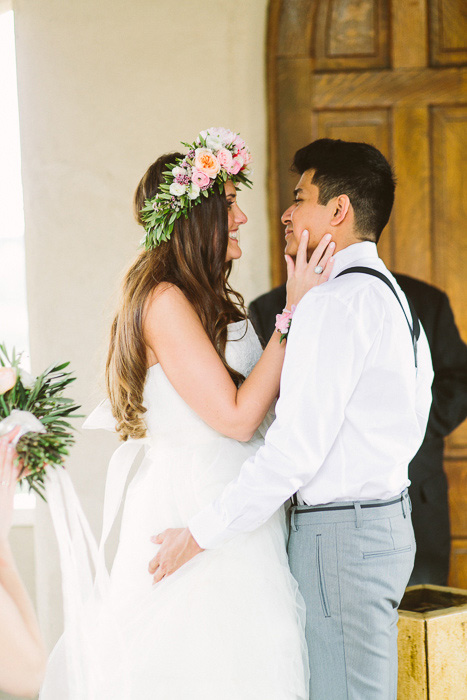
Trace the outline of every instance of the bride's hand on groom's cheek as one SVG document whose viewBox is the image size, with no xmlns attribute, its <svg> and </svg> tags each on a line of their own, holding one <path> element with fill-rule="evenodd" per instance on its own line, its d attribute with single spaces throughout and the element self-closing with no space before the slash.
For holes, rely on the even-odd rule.
<svg viewBox="0 0 467 700">
<path fill-rule="evenodd" d="M 173 528 L 166 530 L 162 533 L 156 536 L 150 538 L 153 543 L 160 545 L 160 549 L 154 558 L 150 561 L 148 569 L 150 574 L 154 575 L 153 582 L 156 583 L 173 573 L 197 554 L 203 551 L 196 542 L 188 528 Z"/>
<path fill-rule="evenodd" d="M 331 234 L 325 234 L 312 254 L 309 261 L 307 261 L 307 247 L 309 234 L 306 229 L 302 233 L 295 261 L 289 255 L 285 256 L 287 267 L 287 308 L 291 309 L 292 305 L 297 305 L 300 300 L 310 289 L 327 281 L 331 273 L 334 262 L 333 253 L 335 249 L 335 244 L 331 238 Z"/>
</svg>

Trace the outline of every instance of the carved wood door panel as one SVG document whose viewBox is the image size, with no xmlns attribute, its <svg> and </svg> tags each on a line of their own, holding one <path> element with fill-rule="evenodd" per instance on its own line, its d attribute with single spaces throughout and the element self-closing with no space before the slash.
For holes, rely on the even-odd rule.
<svg viewBox="0 0 467 700">
<path fill-rule="evenodd" d="M 467 263 L 467 170 L 465 165 L 467 150 L 467 13 L 465 0 L 280 0 L 271 0 L 268 33 L 268 56 L 271 255 L 273 284 L 280 284 L 285 276 L 283 257 L 284 243 L 280 215 L 289 205 L 296 177 L 288 172 L 295 150 L 314 139 L 325 136 L 374 143 L 394 166 L 398 182 L 394 211 L 379 244 L 380 254 L 390 269 L 430 282 L 448 293 L 462 337 L 467 338 L 467 306 L 464 292 Z M 451 585 L 467 588 L 467 421 L 448 438 L 445 465 L 449 480 L 452 536 Z"/>
</svg>

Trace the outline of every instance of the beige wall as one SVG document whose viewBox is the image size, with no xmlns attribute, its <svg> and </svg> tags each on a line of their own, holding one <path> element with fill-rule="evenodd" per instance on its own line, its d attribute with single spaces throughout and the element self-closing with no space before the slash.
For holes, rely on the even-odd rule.
<svg viewBox="0 0 467 700">
<path fill-rule="evenodd" d="M 142 233 L 132 221 L 130 203 L 135 184 L 150 162 L 163 151 L 177 148 L 180 140 L 192 140 L 200 129 L 220 124 L 241 132 L 255 156 L 254 191 L 240 195 L 250 220 L 241 238 L 244 257 L 235 270 L 234 284 L 249 299 L 269 287 L 265 181 L 266 137 L 264 46 L 267 0 L 118 0 L 34 0 L 13 0 L 16 26 L 26 232 L 28 294 L 32 363 L 37 371 L 52 361 L 70 359 L 78 377 L 74 391 L 86 414 L 101 397 L 101 371 L 108 327 L 119 276 L 135 252 Z M 68 466 L 94 530 L 99 531 L 106 462 L 115 443 L 112 436 L 81 434 Z M 37 593 L 41 623 L 50 644 L 61 631 L 59 576 L 56 550 L 47 510 L 41 506 L 36 516 Z"/>
</svg>

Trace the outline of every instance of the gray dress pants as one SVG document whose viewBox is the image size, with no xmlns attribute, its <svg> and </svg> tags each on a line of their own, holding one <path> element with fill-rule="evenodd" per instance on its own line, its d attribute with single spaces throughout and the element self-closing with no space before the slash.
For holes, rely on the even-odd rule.
<svg viewBox="0 0 467 700">
<path fill-rule="evenodd" d="M 412 571 L 415 552 L 415 542 L 412 528 L 410 498 L 405 490 L 396 500 L 347 503 L 335 503 L 324 506 L 293 506 L 290 511 L 290 531 L 288 551 L 291 569 L 306 603 L 307 612 L 306 633 L 310 663 L 310 700 L 397 700 L 397 609 Z"/>
</svg>

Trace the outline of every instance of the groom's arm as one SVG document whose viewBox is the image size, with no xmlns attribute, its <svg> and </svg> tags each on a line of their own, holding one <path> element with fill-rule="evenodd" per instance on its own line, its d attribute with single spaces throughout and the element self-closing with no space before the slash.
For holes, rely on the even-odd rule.
<svg viewBox="0 0 467 700">
<path fill-rule="evenodd" d="M 280 398 L 276 406 L 276 419 L 267 433 L 265 443 L 256 454 L 244 463 L 237 479 L 226 486 L 221 496 L 191 519 L 187 529 L 167 531 L 153 541 L 163 545 L 149 567 L 151 572 L 157 571 L 156 580 L 171 573 L 202 549 L 217 547 L 239 533 L 253 530 L 262 524 L 294 493 L 314 477 L 332 446 L 344 419 L 345 408 L 358 380 L 367 354 L 380 327 L 379 323 L 365 325 L 375 329 L 370 336 L 368 330 L 354 331 L 362 324 L 351 309 L 331 295 L 313 289 L 302 300 L 296 310 L 287 342 L 287 349 L 281 381 Z"/>
<path fill-rule="evenodd" d="M 374 323 L 372 335 L 354 331 L 360 324 L 353 311 L 330 294 L 312 294 L 307 295 L 296 311 L 289 335 L 281 383 L 280 397 L 276 406 L 276 419 L 266 435 L 265 443 L 256 454 L 244 463 L 238 478 L 227 485 L 220 497 L 206 507 L 189 521 L 189 529 L 197 543 L 205 549 L 217 547 L 239 533 L 253 530 L 263 523 L 292 495 L 311 481 L 325 460 L 343 423 L 347 403 L 354 390 L 379 324 Z"/>
</svg>

